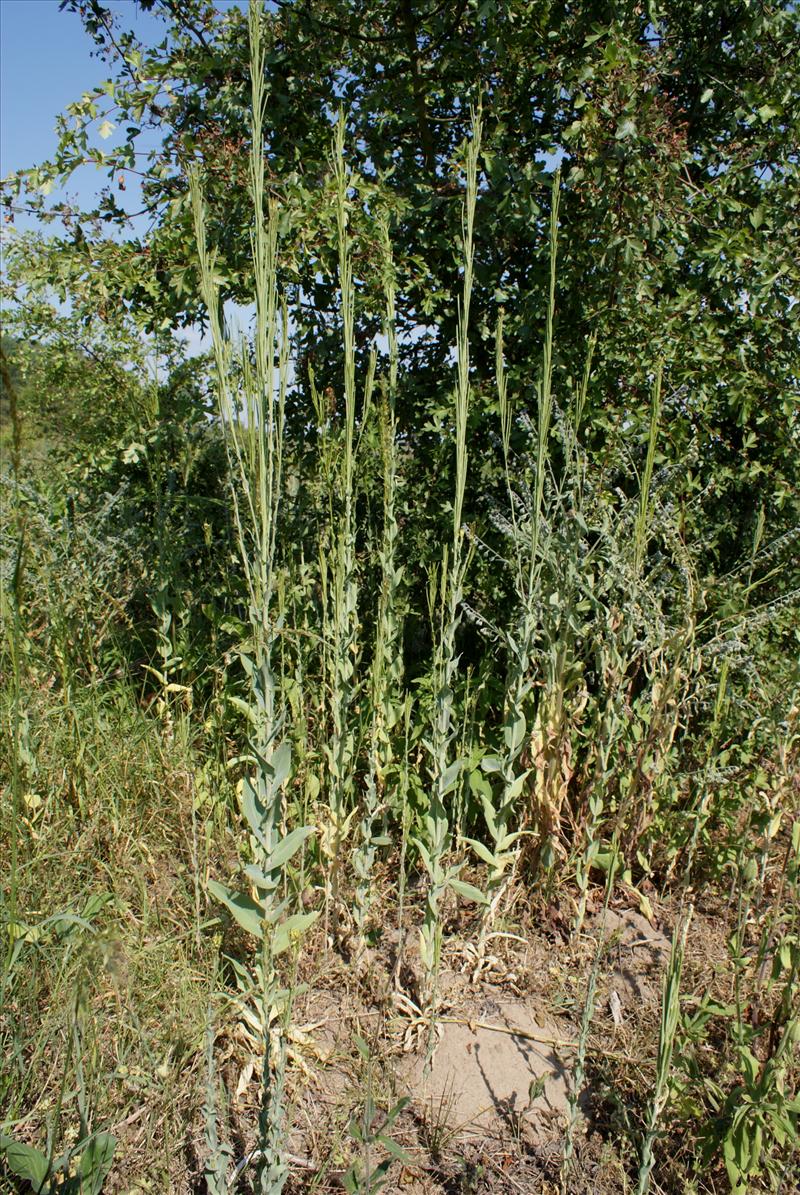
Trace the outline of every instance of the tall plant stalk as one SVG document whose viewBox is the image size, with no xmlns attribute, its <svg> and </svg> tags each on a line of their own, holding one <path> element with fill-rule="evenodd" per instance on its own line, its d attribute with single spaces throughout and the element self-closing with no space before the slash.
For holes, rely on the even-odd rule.
<svg viewBox="0 0 800 1195">
<path fill-rule="evenodd" d="M 690 906 L 682 924 L 677 926 L 673 936 L 672 949 L 664 983 L 654 1091 L 648 1111 L 642 1146 L 637 1191 L 637 1195 L 646 1195 L 650 1188 L 651 1176 L 654 1163 L 654 1147 L 661 1118 L 669 1096 L 669 1079 L 673 1049 L 680 1013 L 680 989 L 684 952 L 693 910 Z"/>
<path fill-rule="evenodd" d="M 578 1048 L 571 1072 L 567 1099 L 569 1108 L 563 1145 L 560 1178 L 561 1195 L 567 1195 L 574 1150 L 574 1140 L 580 1112 L 579 1103 L 585 1079 L 589 1035 L 596 1007 L 596 992 L 601 963 L 606 944 L 605 926 L 609 905 L 614 889 L 615 876 L 618 863 L 618 843 L 615 836 L 611 849 L 604 901 L 599 924 L 599 930 L 592 963 L 587 983 L 578 1041 Z"/>
<path fill-rule="evenodd" d="M 326 671 L 329 690 L 330 735 L 324 749 L 327 759 L 329 824 L 324 828 L 323 842 L 328 864 L 326 887 L 338 923 L 344 914 L 338 903 L 344 859 L 344 846 L 356 811 L 355 796 L 356 738 L 354 711 L 361 650 L 359 640 L 359 588 L 356 560 L 355 525 L 356 393 L 355 296 L 349 226 L 351 180 L 345 160 L 345 120 L 341 112 L 336 128 L 333 145 L 332 168 L 335 188 L 334 199 L 337 234 L 340 304 L 342 327 L 344 410 L 337 467 L 329 471 L 331 566 L 321 560 L 325 608 Z M 365 382 L 363 400 L 364 413 L 369 408 L 374 382 L 375 357 L 373 353 Z M 333 418 L 328 419 L 328 430 L 333 435 Z"/>
<path fill-rule="evenodd" d="M 469 325 L 474 255 L 473 237 L 477 190 L 477 166 L 480 150 L 481 122 L 479 114 L 473 116 L 472 133 L 465 156 L 466 190 L 463 215 L 463 284 L 457 332 L 457 374 L 455 396 L 455 480 L 453 504 L 452 542 L 443 555 L 439 595 L 439 624 L 433 669 L 434 698 L 428 748 L 431 759 L 431 797 L 417 846 L 429 876 L 424 918 L 420 933 L 420 948 L 425 977 L 423 1000 L 434 1028 L 442 941 L 442 901 L 449 886 L 458 894 L 474 897 L 481 895 L 457 879 L 459 868 L 446 865 L 452 837 L 447 800 L 458 782 L 462 759 L 452 757 L 458 727 L 455 715 L 454 685 L 458 666 L 456 643 L 466 566 L 462 518 L 468 459 L 466 438 L 470 395 Z"/>
<path fill-rule="evenodd" d="M 238 546 L 248 591 L 251 650 L 240 652 L 248 683 L 249 699 L 241 703 L 248 718 L 253 771 L 242 780 L 241 805 L 250 834 L 253 864 L 245 870 L 252 890 L 240 893 L 211 880 L 209 889 L 260 944 L 254 968 L 256 1006 L 264 1057 L 256 1178 L 260 1195 L 280 1195 L 288 1174 L 284 1153 L 283 1109 L 288 1020 L 286 997 L 281 994 L 276 959 L 316 917 L 315 913 L 285 916 L 288 903 L 281 894 L 288 864 L 313 829 L 306 825 L 284 834 L 284 788 L 291 771 L 291 744 L 283 739 L 274 668 L 278 632 L 274 604 L 276 589 L 276 551 L 281 489 L 285 400 L 288 376 L 288 316 L 285 303 L 278 301 L 277 206 L 266 199 L 263 147 L 266 50 L 262 34 L 262 3 L 251 0 L 249 14 L 251 101 L 251 138 L 249 186 L 253 212 L 251 243 L 255 306 L 255 325 L 252 355 L 245 343 L 239 352 L 239 381 L 235 384 L 231 372 L 231 346 L 224 327 L 213 252 L 207 245 L 204 204 L 197 172 L 191 178 L 194 219 L 203 298 L 209 315 L 216 368 L 217 395 L 233 480 L 231 491 Z"/>
<path fill-rule="evenodd" d="M 518 855 L 520 798 L 532 769 L 523 764 L 524 751 L 529 738 L 526 716 L 534 685 L 536 646 L 540 628 L 538 579 L 542 508 L 552 410 L 552 383 L 560 177 L 558 170 L 553 177 L 550 225 L 550 276 L 542 370 L 537 389 L 538 405 L 535 488 L 533 505 L 527 527 L 517 521 L 517 505 L 513 486 L 510 442 L 514 411 L 508 392 L 504 362 L 503 319 L 499 318 L 496 339 L 496 380 L 499 403 L 503 452 L 513 546 L 513 565 L 519 612 L 513 630 L 504 634 L 508 660 L 501 754 L 484 759 L 484 769 L 499 775 L 501 794 L 496 805 L 488 795 L 481 796 L 487 827 L 492 839 L 491 849 L 472 839 L 470 845 L 487 865 L 486 906 L 481 922 L 477 966 L 480 970 L 486 939 L 511 878 Z"/>
<path fill-rule="evenodd" d="M 0 377 L 8 398 L 10 419 L 12 427 L 12 446 L 11 459 L 13 483 L 13 506 L 16 524 L 16 553 L 10 588 L 11 611 L 7 609 L 9 598 L 5 586 L 0 587 L 0 610 L 5 625 L 10 627 L 8 638 L 11 660 L 12 693 L 11 744 L 11 783 L 12 805 L 10 844 L 8 905 L 9 921 L 14 922 L 17 915 L 18 862 L 19 844 L 19 821 L 22 805 L 23 772 L 21 742 L 23 729 L 21 644 L 22 640 L 21 611 L 21 590 L 24 560 L 25 530 L 20 499 L 20 482 L 22 427 L 17 392 L 9 370 L 6 355 L 0 342 Z M 4 968 L 3 989 L 7 972 Z"/>
<path fill-rule="evenodd" d="M 384 327 L 389 349 L 389 369 L 379 410 L 383 471 L 383 529 L 379 555 L 381 574 L 374 648 L 369 689 L 370 703 L 370 722 L 367 769 L 359 841 L 354 851 L 352 864 L 356 880 L 354 915 L 359 955 L 365 947 L 368 915 L 373 893 L 372 872 L 377 849 L 386 839 L 376 832 L 378 820 L 385 807 L 384 793 L 387 773 L 392 761 L 391 731 L 402 717 L 404 708 L 399 695 L 402 678 L 401 624 L 399 602 L 403 571 L 397 560 L 399 532 L 396 509 L 397 467 L 397 436 L 395 407 L 398 367 L 398 349 L 395 322 L 395 281 L 388 227 L 385 219 L 381 224 L 386 302 Z"/>
<path fill-rule="evenodd" d="M 661 414 L 661 402 L 663 363 L 659 361 L 655 374 L 651 397 L 651 414 L 647 448 L 644 470 L 640 482 L 640 498 L 634 533 L 634 571 L 638 579 L 640 575 L 648 542 L 652 497 L 651 492 L 659 425 Z"/>
</svg>

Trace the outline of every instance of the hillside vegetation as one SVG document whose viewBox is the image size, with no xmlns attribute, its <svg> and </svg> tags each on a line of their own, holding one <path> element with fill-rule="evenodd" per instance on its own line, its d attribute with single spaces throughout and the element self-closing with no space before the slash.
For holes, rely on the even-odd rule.
<svg viewBox="0 0 800 1195">
<path fill-rule="evenodd" d="M 8 217 L 26 203 L 62 228 L 7 236 L 2 353 L 2 976 L 0 980 L 0 1188 L 36 1192 L 376 1193 L 789 1192 L 798 1190 L 800 991 L 800 460 L 797 230 L 797 9 L 793 4 L 586 6 L 333 0 L 221 11 L 202 0 L 138 0 L 164 20 L 164 42 L 142 47 L 99 2 L 67 0 L 110 65 L 109 85 L 77 102 L 61 125 L 58 157 L 3 184 Z M 110 184 L 89 213 L 46 199 L 87 158 L 107 168 Z M 119 192 L 129 169 L 142 175 L 148 233 L 127 219 Z M 123 143 L 95 148 L 99 121 L 126 129 Z M 190 355 L 181 330 L 200 326 L 204 351 Z"/>
</svg>

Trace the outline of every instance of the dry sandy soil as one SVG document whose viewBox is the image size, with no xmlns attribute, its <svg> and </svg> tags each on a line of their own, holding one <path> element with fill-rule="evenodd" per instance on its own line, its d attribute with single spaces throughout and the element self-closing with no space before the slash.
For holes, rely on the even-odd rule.
<svg viewBox="0 0 800 1195">
<path fill-rule="evenodd" d="M 378 1125 L 400 1098 L 409 1100 L 389 1132 L 407 1158 L 393 1163 L 384 1191 L 418 1195 L 501 1195 L 559 1191 L 563 1143 L 572 1095 L 578 1102 L 573 1161 L 568 1184 L 569 1195 L 622 1190 L 621 1157 L 606 1141 L 604 1099 L 599 1093 L 609 1073 L 649 1063 L 657 1035 L 662 977 L 669 956 L 671 928 L 666 913 L 651 920 L 621 903 L 604 915 L 595 907 L 581 935 L 571 941 L 566 929 L 568 918 L 553 910 L 535 926 L 493 936 L 483 966 L 477 970 L 468 924 L 456 928 L 446 945 L 439 994 L 440 1012 L 432 1058 L 427 1027 L 414 1013 L 418 972 L 408 943 L 399 962 L 396 935 L 389 934 L 360 968 L 339 955 L 320 972 L 303 976 L 309 991 L 297 1003 L 290 1075 L 292 1193 L 342 1191 L 346 1170 L 360 1154 L 347 1129 L 352 1119 L 362 1119 L 368 1089 L 376 1103 Z M 258 1060 L 241 1025 L 221 1051 L 227 1090 L 236 1094 L 229 1109 L 234 1146 L 243 1158 L 251 1146 L 258 1106 Z M 601 959 L 583 1090 L 572 1093 L 572 1073 L 587 981 L 599 943 Z M 355 1049 L 354 1033 L 369 1043 L 369 1063 Z M 378 1145 L 372 1152 L 371 1163 L 386 1155 Z M 237 1189 L 249 1190 L 246 1169 Z M 399 995 L 390 977 L 399 974 Z"/>
</svg>

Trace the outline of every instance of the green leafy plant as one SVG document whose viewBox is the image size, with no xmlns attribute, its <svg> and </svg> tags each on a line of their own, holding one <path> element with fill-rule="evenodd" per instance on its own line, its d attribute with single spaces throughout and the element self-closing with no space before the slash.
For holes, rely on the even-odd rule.
<svg viewBox="0 0 800 1195">
<path fill-rule="evenodd" d="M 798 1000 L 798 976 L 800 972 L 800 948 L 795 927 L 766 922 L 758 953 L 759 965 L 754 968 L 745 947 L 746 931 L 758 883 L 758 865 L 753 857 L 740 863 L 737 928 L 729 941 L 735 978 L 733 1003 L 723 1004 L 705 994 L 693 1011 L 682 1014 L 677 1043 L 679 1067 L 676 1088 L 680 1105 L 700 1123 L 701 1157 L 706 1166 L 721 1155 L 733 1194 L 743 1195 L 754 1181 L 765 1177 L 777 1188 L 788 1173 L 784 1160 L 798 1149 L 800 1115 L 800 1095 L 791 1087 L 800 1032 L 800 1004 Z M 800 823 L 794 821 L 785 861 L 784 880 L 794 893 L 800 876 Z M 716 1047 L 726 1063 L 710 1074 L 701 1063 L 702 1051 L 712 1034 L 718 1039 L 722 1033 L 722 1046 Z M 771 1017 L 763 1020 L 752 1012 L 768 1000 L 772 1007 Z"/>
<path fill-rule="evenodd" d="M 432 673 L 433 697 L 429 735 L 426 746 L 430 756 L 431 785 L 430 798 L 416 846 L 429 877 L 424 919 L 420 931 L 420 953 L 425 975 L 423 1001 L 431 1019 L 432 1045 L 442 941 L 442 900 L 448 889 L 465 898 L 482 902 L 485 898 L 481 892 L 458 878 L 459 866 L 450 864 L 447 858 L 451 843 L 451 827 L 448 812 L 448 798 L 455 788 L 463 766 L 462 758 L 450 758 L 458 727 L 454 725 L 455 681 L 458 664 L 456 642 L 467 562 L 464 550 L 463 504 L 467 477 L 467 427 L 470 393 L 469 336 L 474 251 L 473 240 L 481 130 L 480 114 L 473 116 L 472 135 L 466 150 L 466 192 L 463 223 L 463 289 L 456 349 L 457 375 L 455 398 L 455 443 L 456 465 L 451 546 L 444 549 L 439 586 L 434 589 L 432 605 L 436 615 L 434 656 Z"/>
<path fill-rule="evenodd" d="M 52 1158 L 40 1150 L 0 1133 L 0 1152 L 10 1172 L 28 1183 L 35 1195 L 99 1195 L 113 1164 L 116 1140 L 112 1134 L 97 1132 L 82 1140 L 59 1157 Z"/>
<path fill-rule="evenodd" d="M 484 815 L 493 844 L 491 850 L 477 840 L 467 840 L 480 859 L 487 864 L 486 908 L 483 915 L 478 946 L 477 969 L 481 966 L 487 935 L 507 887 L 513 878 L 525 816 L 522 810 L 525 789 L 532 772 L 537 772 L 530 784 L 538 787 L 546 805 L 546 778 L 538 771 L 540 760 L 530 758 L 528 723 L 536 669 L 534 659 L 540 634 L 538 602 L 539 593 L 541 525 L 545 474 L 548 462 L 551 415 L 557 243 L 560 171 L 554 172 L 550 227 L 550 289 L 542 369 L 537 388 L 538 427 L 537 431 L 535 496 L 528 520 L 520 526 L 513 486 L 510 447 L 513 413 L 508 393 L 503 358 L 503 319 L 499 318 L 496 339 L 496 372 L 506 487 L 509 501 L 509 529 L 512 542 L 512 566 L 518 613 L 512 629 L 499 635 L 508 654 L 508 673 L 505 686 L 502 754 L 485 757 L 481 766 L 485 772 L 497 774 L 501 789 L 496 808 L 489 793 L 481 793 Z M 539 836 L 542 857 L 550 854 L 555 826 L 552 810 L 546 816 L 540 800 L 529 832 Z"/>
<path fill-rule="evenodd" d="M 287 912 L 291 900 L 280 893 L 289 864 L 314 829 L 308 825 L 283 833 L 283 792 L 291 771 L 291 743 L 280 739 L 282 717 L 276 701 L 275 664 L 276 620 L 274 605 L 276 590 L 275 559 L 281 490 L 284 412 L 288 368 L 286 310 L 279 309 L 277 269 L 277 208 L 265 202 L 265 171 L 262 131 L 266 98 L 263 88 L 265 47 L 262 37 L 262 6 L 253 0 L 250 7 L 250 69 L 252 90 L 250 176 L 253 225 L 252 248 L 256 314 L 254 365 L 246 348 L 241 354 L 239 375 L 232 375 L 230 345 L 222 324 L 214 254 L 208 249 L 203 201 L 198 176 L 193 177 L 193 209 L 203 293 L 211 320 L 220 413 L 226 428 L 231 468 L 237 483 L 231 487 L 240 556 L 247 580 L 252 648 L 240 654 L 249 685 L 249 701 L 241 704 L 250 724 L 250 756 L 255 770 L 241 782 L 242 812 L 251 837 L 254 862 L 245 869 L 255 895 L 239 892 L 218 881 L 209 881 L 209 889 L 259 945 L 256 973 L 260 1036 L 264 1047 L 263 1096 L 259 1128 L 258 1179 L 261 1195 L 279 1195 L 288 1174 L 283 1155 L 283 1098 L 286 1057 L 286 1000 L 282 999 L 275 961 L 316 921 L 317 913 Z M 240 377 L 243 394 L 232 389 Z"/>
<path fill-rule="evenodd" d="M 348 1195 L 375 1195 L 385 1188 L 392 1165 L 396 1162 L 407 1163 L 410 1157 L 390 1135 L 397 1119 L 410 1102 L 406 1096 L 399 1100 L 384 1114 L 375 1104 L 372 1088 L 372 1060 L 369 1046 L 358 1034 L 353 1039 L 366 1068 L 366 1097 L 362 1118 L 350 1120 L 348 1131 L 350 1137 L 359 1150 L 361 1156 L 354 1161 L 341 1180 Z M 389 1154 L 382 1159 L 375 1156 L 381 1153 Z"/>
<path fill-rule="evenodd" d="M 670 957 L 664 980 L 654 1088 L 648 1110 L 642 1142 L 637 1191 L 639 1195 L 645 1195 L 649 1191 L 654 1161 L 654 1147 L 660 1121 L 671 1092 L 671 1069 L 673 1052 L 680 1016 L 680 988 L 685 946 L 693 911 L 691 906 L 674 932 Z"/>
<path fill-rule="evenodd" d="M 381 227 L 386 293 L 385 331 L 389 348 L 389 374 L 382 392 L 379 410 L 380 436 L 383 465 L 383 524 L 380 551 L 380 577 L 374 646 L 369 687 L 370 719 L 368 757 L 359 840 L 353 851 L 352 866 L 356 881 L 354 919 L 359 937 L 358 952 L 363 951 L 366 942 L 368 911 L 373 899 L 372 874 L 377 850 L 392 843 L 385 831 L 389 811 L 386 790 L 393 763 L 392 734 L 402 718 L 404 705 L 401 690 L 403 670 L 400 598 L 403 582 L 403 569 L 398 560 L 399 530 L 397 517 L 398 461 L 396 402 L 398 361 L 393 260 L 388 226 L 384 220 Z M 395 818 L 399 809 L 396 802 L 393 811 Z M 383 825 L 377 825 L 381 813 Z"/>
</svg>

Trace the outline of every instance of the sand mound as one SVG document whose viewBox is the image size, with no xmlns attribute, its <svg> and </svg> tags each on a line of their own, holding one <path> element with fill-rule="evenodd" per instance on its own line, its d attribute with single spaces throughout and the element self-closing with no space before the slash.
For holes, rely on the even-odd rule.
<svg viewBox="0 0 800 1195">
<path fill-rule="evenodd" d="M 440 1040 L 429 1072 L 425 1074 L 423 1057 L 413 1059 L 406 1069 L 406 1079 L 415 1102 L 428 1116 L 446 1122 L 451 1130 L 485 1129 L 498 1120 L 512 1124 L 518 1130 L 536 1133 L 543 1120 L 567 1116 L 568 1075 L 558 1047 L 543 1039 L 557 1038 L 556 1030 L 537 1024 L 523 1001 L 503 1000 L 469 1023 L 442 1023 Z"/>
</svg>

